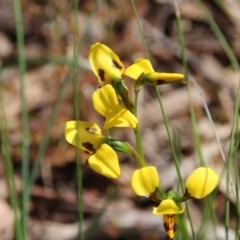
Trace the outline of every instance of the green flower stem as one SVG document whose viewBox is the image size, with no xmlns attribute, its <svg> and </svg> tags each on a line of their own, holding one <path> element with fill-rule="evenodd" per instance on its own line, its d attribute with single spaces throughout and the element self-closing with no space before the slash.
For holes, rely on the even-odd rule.
<svg viewBox="0 0 240 240">
<path fill-rule="evenodd" d="M 145 160 L 142 144 L 140 132 L 139 125 L 137 125 L 135 129 L 134 127 L 134 131 L 137 147 L 138 151 L 140 155 L 144 162 L 145 162 Z"/>
<path fill-rule="evenodd" d="M 139 124 L 138 124 L 134 130 L 135 137 L 138 151 L 140 155 L 144 162 L 145 160 L 144 154 L 141 138 Z M 137 108 L 138 96 L 140 88 L 137 90 L 135 90 L 134 105 L 134 112 L 133 112 L 136 117 L 137 117 Z"/>
<path fill-rule="evenodd" d="M 176 153 L 173 142 L 170 132 L 168 123 L 167 118 L 164 111 L 163 105 L 161 99 L 160 93 L 158 88 L 156 85 L 155 89 L 156 89 L 157 96 L 162 113 L 165 125 L 167 132 L 167 136 L 168 134 L 169 141 L 173 155 L 174 161 L 176 168 L 177 173 L 180 185 L 182 192 L 184 192 L 184 187 L 183 182 L 181 176 L 179 165 Z M 195 239 L 195 233 L 192 222 L 193 221 L 189 220 L 191 229 L 193 235 L 193 239 Z M 190 213 L 187 203 L 186 204 L 186 210 L 190 220 L 191 219 Z"/>
<path fill-rule="evenodd" d="M 140 132 L 139 125 L 137 125 L 135 129 L 134 127 L 134 132 L 137 145 L 137 148 L 140 155 L 144 162 L 145 162 L 144 154 L 142 144 Z"/>
<path fill-rule="evenodd" d="M 164 121 L 164 122 L 166 129 L 169 141 L 173 155 L 174 160 L 176 167 L 177 173 L 181 188 L 182 192 L 184 192 L 184 186 L 182 180 L 180 171 L 179 166 L 179 165 L 176 153 L 174 146 L 174 144 L 171 135 L 168 123 L 167 118 L 164 111 L 163 105 L 161 99 L 160 93 L 157 87 L 155 87 L 157 95 L 157 96 L 162 113 Z"/>
<path fill-rule="evenodd" d="M 136 161 L 140 167 L 146 167 L 147 165 L 144 159 L 140 156 L 139 155 L 133 147 L 127 142 L 124 143 L 129 147 L 130 152 L 132 156 Z"/>
</svg>

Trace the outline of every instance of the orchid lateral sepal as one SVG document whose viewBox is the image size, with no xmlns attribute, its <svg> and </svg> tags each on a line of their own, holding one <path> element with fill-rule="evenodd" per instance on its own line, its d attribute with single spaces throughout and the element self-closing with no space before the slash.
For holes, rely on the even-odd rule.
<svg viewBox="0 0 240 240">
<path fill-rule="evenodd" d="M 182 74 L 166 73 L 159 73 L 153 72 L 155 73 L 150 73 L 145 75 L 142 81 L 143 81 L 144 84 L 152 85 L 154 86 L 166 84 L 173 82 L 180 82 L 185 84 L 184 76 Z M 166 79 L 169 77 L 170 81 Z M 176 78 L 172 77 L 176 75 Z M 163 76 L 162 80 L 161 77 L 161 76 Z"/>
<path fill-rule="evenodd" d="M 123 74 L 137 80 L 142 73 L 144 73 L 144 76 L 142 80 L 142 84 L 148 84 L 156 86 L 156 85 L 160 85 L 175 82 L 184 82 L 184 75 L 182 74 L 176 73 L 156 72 L 154 70 L 151 63 L 148 59 L 140 58 L 136 60 L 126 69 L 125 70 Z"/>
<path fill-rule="evenodd" d="M 126 108 L 132 113 L 134 113 L 134 106 L 131 98 L 127 87 L 126 86 L 123 81 L 112 81 L 111 85 L 112 85 L 115 90 L 116 94 L 120 97 Z"/>
<path fill-rule="evenodd" d="M 205 197 L 211 193 L 216 187 L 219 181 L 219 177 L 217 173 L 215 171 L 210 168 L 204 167 L 200 167 L 196 169 L 188 176 L 186 180 L 185 185 L 187 192 L 192 198 L 201 199 Z"/>
</svg>

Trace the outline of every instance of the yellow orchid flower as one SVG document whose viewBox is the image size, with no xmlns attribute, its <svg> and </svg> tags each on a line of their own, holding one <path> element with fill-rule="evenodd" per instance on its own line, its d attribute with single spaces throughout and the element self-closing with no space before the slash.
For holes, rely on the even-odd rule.
<svg viewBox="0 0 240 240">
<path fill-rule="evenodd" d="M 155 191 L 159 184 L 159 179 L 158 174 L 156 168 L 152 166 L 147 166 L 149 167 L 144 167 L 140 169 L 134 171 L 131 181 L 131 186 L 136 194 L 136 195 L 141 196 L 148 196 L 152 194 Z"/>
<path fill-rule="evenodd" d="M 134 171 L 131 181 L 131 185 L 135 193 L 140 196 L 148 196 L 155 201 L 159 202 L 159 207 L 153 207 L 153 214 L 158 215 L 163 215 L 163 221 L 166 232 L 170 239 L 173 239 L 176 231 L 177 226 L 176 221 L 176 215 L 184 213 L 185 207 L 181 207 L 179 203 L 187 200 L 192 197 L 198 198 L 202 198 L 212 192 L 217 185 L 219 178 L 217 174 L 213 170 L 209 168 L 201 167 L 192 172 L 186 181 L 186 191 L 185 195 L 180 198 L 178 198 L 176 193 L 172 190 L 168 192 L 167 196 L 164 197 L 164 195 L 159 198 L 158 193 L 159 183 L 159 179 L 156 168 L 152 166 L 148 166 Z"/>
<path fill-rule="evenodd" d="M 219 179 L 219 177 L 212 169 L 204 167 L 199 167 L 190 174 L 186 181 L 185 186 L 188 194 L 192 197 L 199 199 L 203 198 L 212 192 L 216 187 L 218 183 Z"/>
<path fill-rule="evenodd" d="M 146 167 L 142 167 L 141 169 L 135 170 L 132 176 L 131 183 L 131 185 L 135 193 L 140 196 L 154 196 L 153 194 L 156 190 L 159 184 L 159 179 L 157 171 L 155 167 L 153 166 L 148 166 Z M 176 214 L 180 214 L 184 212 L 184 207 L 179 207 L 174 200 L 169 197 L 173 197 L 175 193 L 174 192 L 173 194 L 171 190 L 168 195 L 169 199 L 161 200 L 159 206 L 153 208 L 153 214 L 158 215 L 163 215 L 163 225 L 166 232 L 169 238 L 172 239 L 174 238 L 177 226 L 176 223 Z"/>
<path fill-rule="evenodd" d="M 184 74 L 174 73 L 155 72 L 149 60 L 147 59 L 139 58 L 125 70 L 124 75 L 128 76 L 136 80 L 139 78 L 141 74 L 145 74 L 143 76 L 143 82 L 147 84 L 158 85 L 179 81 L 183 82 L 184 80 Z"/>
<path fill-rule="evenodd" d="M 126 107 L 119 104 L 116 93 L 114 89 L 111 84 L 107 84 L 102 87 L 98 89 L 93 93 L 92 97 L 93 105 L 96 111 L 100 113 L 101 115 L 105 117 L 105 120 L 103 128 L 108 129 L 114 127 L 128 127 L 135 128 L 138 123 L 137 119 Z"/>
<path fill-rule="evenodd" d="M 101 130 L 97 124 L 83 121 L 68 121 L 65 126 L 65 137 L 68 142 L 83 151 L 91 155 L 88 160 L 90 167 L 95 171 L 107 177 L 115 179 L 120 175 L 120 169 L 117 155 L 113 149 L 109 145 L 105 143 L 108 138 L 101 134 Z"/>
<path fill-rule="evenodd" d="M 154 207 L 153 210 L 153 214 L 158 215 L 163 215 L 163 225 L 165 230 L 167 234 L 170 239 L 174 239 L 175 233 L 177 229 L 177 225 L 176 222 L 177 217 L 176 214 L 182 214 L 184 211 L 185 207 L 179 207 L 175 202 L 173 199 L 167 199 L 162 201 L 158 207 Z"/>
<path fill-rule="evenodd" d="M 117 55 L 108 47 L 105 45 L 98 42 L 93 45 L 92 45 L 90 49 L 89 60 L 91 66 L 101 85 L 102 84 L 110 84 L 114 81 L 120 81 L 123 73 L 124 71 L 124 66 Z"/>
<path fill-rule="evenodd" d="M 184 81 L 184 75 L 176 73 L 164 73 L 155 72 L 149 60 L 141 58 L 138 59 L 125 70 L 125 68 L 123 64 L 119 58 L 110 48 L 103 44 L 98 42 L 91 46 L 89 56 L 89 61 L 94 73 L 98 78 L 100 84 L 112 84 L 116 81 L 121 81 L 123 74 L 137 80 L 142 73 L 144 73 L 144 83 L 150 84 L 157 85 L 179 81 Z"/>
</svg>

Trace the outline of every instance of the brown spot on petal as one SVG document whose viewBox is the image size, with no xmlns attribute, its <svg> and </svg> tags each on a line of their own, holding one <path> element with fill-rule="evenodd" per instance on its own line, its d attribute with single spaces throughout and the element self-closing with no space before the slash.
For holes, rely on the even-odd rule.
<svg viewBox="0 0 240 240">
<path fill-rule="evenodd" d="M 167 214 L 167 220 L 168 221 L 164 222 L 164 227 L 166 232 L 171 231 L 175 232 L 176 231 L 176 227 L 177 227 L 175 223 L 174 218 L 176 216 Z"/>
<path fill-rule="evenodd" d="M 158 85 L 162 85 L 168 83 L 166 81 L 162 80 L 156 80 L 157 84 Z"/>
<path fill-rule="evenodd" d="M 102 69 L 98 69 L 98 75 L 101 81 L 104 82 L 105 82 L 105 77 L 104 79 L 105 71 Z"/>
<path fill-rule="evenodd" d="M 117 63 L 117 62 L 113 60 L 113 66 L 119 69 L 120 70 L 122 70 L 122 66 Z"/>
<path fill-rule="evenodd" d="M 82 146 L 88 150 L 89 150 L 91 154 L 93 152 L 96 150 L 94 149 L 92 144 L 88 142 L 84 142 L 83 144 L 82 142 Z"/>
<path fill-rule="evenodd" d="M 85 130 L 90 133 L 93 134 L 97 132 L 98 131 L 94 128 L 86 128 Z"/>
</svg>

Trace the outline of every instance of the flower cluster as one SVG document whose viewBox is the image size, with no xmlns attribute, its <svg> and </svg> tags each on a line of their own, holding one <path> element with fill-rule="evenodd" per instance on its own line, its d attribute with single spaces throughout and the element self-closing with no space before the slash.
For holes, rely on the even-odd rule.
<svg viewBox="0 0 240 240">
<path fill-rule="evenodd" d="M 65 136 L 67 141 L 81 150 L 89 154 L 88 165 L 95 171 L 109 178 L 115 179 L 119 177 L 120 173 L 120 168 L 116 152 L 122 152 L 131 155 L 136 161 L 139 168 L 132 173 L 131 186 L 136 195 L 148 197 L 159 204 L 157 207 L 153 207 L 153 214 L 158 215 L 163 215 L 163 225 L 167 234 L 169 239 L 174 239 L 175 233 L 177 229 L 177 215 L 183 213 L 185 208 L 181 204 L 185 201 L 191 198 L 201 199 L 211 193 L 216 187 L 218 183 L 219 177 L 212 169 L 204 167 L 200 167 L 193 171 L 186 180 L 185 185 L 185 193 L 182 197 L 178 197 L 177 193 L 171 190 L 166 194 L 162 189 L 156 167 L 147 165 L 141 154 L 132 147 L 129 143 L 106 136 L 102 135 L 100 127 L 95 123 L 80 121 L 67 121 L 65 128 Z M 155 72 L 149 60 L 141 58 L 133 62 L 129 67 L 125 68 L 118 56 L 107 46 L 100 43 L 96 43 L 90 48 L 89 60 L 93 71 L 101 85 L 92 95 L 92 101 L 95 110 L 105 118 L 103 125 L 103 129 L 107 130 L 114 127 L 124 127 L 133 128 L 136 136 L 136 140 L 139 142 L 138 120 L 136 116 L 136 107 L 132 102 L 130 93 L 124 83 L 124 77 L 127 76 L 135 80 L 135 94 L 139 91 L 142 85 L 149 84 L 154 86 L 178 81 L 184 83 L 184 75 L 177 73 L 169 73 Z"/>
</svg>

